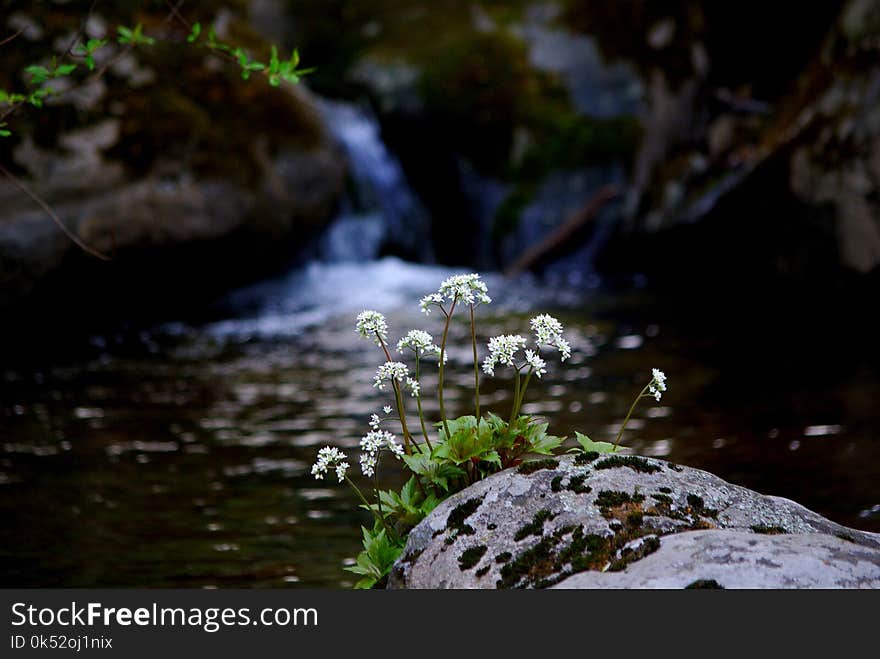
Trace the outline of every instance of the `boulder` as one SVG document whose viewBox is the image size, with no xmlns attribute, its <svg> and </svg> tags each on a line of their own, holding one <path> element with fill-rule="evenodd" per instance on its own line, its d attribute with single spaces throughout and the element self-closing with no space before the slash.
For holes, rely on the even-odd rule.
<svg viewBox="0 0 880 659">
<path fill-rule="evenodd" d="M 564 579 L 553 588 L 576 589 L 619 588 L 660 588 L 664 589 L 697 588 L 880 588 L 880 551 L 837 537 L 821 533 L 770 535 L 759 535 L 752 532 L 727 530 L 707 530 L 686 532 L 663 538 L 657 551 L 619 572 L 582 572 Z"/>
<path fill-rule="evenodd" d="M 764 495 L 729 483 L 705 471 L 641 456 L 586 454 L 530 462 L 489 477 L 447 499 L 411 531 L 404 551 L 389 577 L 390 588 L 541 588 L 559 584 L 574 588 L 584 578 L 594 587 L 592 577 L 627 574 L 637 588 L 643 573 L 630 570 L 666 546 L 674 536 L 682 536 L 651 564 L 669 555 L 671 564 L 685 554 L 695 566 L 702 555 L 715 555 L 714 562 L 723 565 L 724 557 L 712 548 L 729 536 L 731 542 L 730 563 L 751 561 L 762 570 L 769 570 L 771 561 L 781 573 L 766 582 L 769 587 L 783 582 L 792 566 L 791 585 L 866 585 L 879 579 L 880 535 L 843 527 L 787 499 Z M 708 578 L 733 586 L 761 583 L 760 575 L 731 577 L 723 566 L 703 574 L 695 567 L 690 582 Z M 826 578 L 808 575 L 811 566 L 839 561 L 854 563 L 852 570 L 840 565 Z M 658 573 L 679 574 L 679 581 L 657 582 L 658 587 L 682 581 L 689 570 L 671 567 Z"/>
</svg>

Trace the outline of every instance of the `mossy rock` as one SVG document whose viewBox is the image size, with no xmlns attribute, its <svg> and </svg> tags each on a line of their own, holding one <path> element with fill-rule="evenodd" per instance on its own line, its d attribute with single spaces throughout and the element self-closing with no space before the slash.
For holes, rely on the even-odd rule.
<svg viewBox="0 0 880 659">
<path fill-rule="evenodd" d="M 651 458 L 632 456 L 603 456 L 580 466 L 573 455 L 560 458 L 556 468 L 521 473 L 516 468 L 503 471 L 473 485 L 442 503 L 410 533 L 403 559 L 395 564 L 388 584 L 393 588 L 542 588 L 569 582 L 573 575 L 613 573 L 627 574 L 637 566 L 662 552 L 669 539 L 710 532 L 722 537 L 729 532 L 732 539 L 746 536 L 762 546 L 790 536 L 810 536 L 803 546 L 827 546 L 827 537 L 865 555 L 880 556 L 880 535 L 845 528 L 787 499 L 767 496 L 726 482 L 710 473 Z M 466 528 L 468 533 L 448 533 L 449 525 Z M 591 583 L 602 584 L 600 577 L 584 577 Z M 698 573 L 680 587 L 703 578 Z M 873 579 L 870 565 L 866 564 L 866 579 Z M 777 535 L 762 532 L 771 527 Z"/>
</svg>

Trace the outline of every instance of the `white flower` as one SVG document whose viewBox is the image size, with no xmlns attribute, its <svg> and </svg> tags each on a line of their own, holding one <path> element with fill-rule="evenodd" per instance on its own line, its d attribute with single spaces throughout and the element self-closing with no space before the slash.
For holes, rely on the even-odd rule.
<svg viewBox="0 0 880 659">
<path fill-rule="evenodd" d="M 371 419 L 369 423 L 370 427 L 375 430 L 379 428 L 381 421 L 380 417 L 376 414 L 372 414 Z"/>
<path fill-rule="evenodd" d="M 656 401 L 660 401 L 662 397 L 662 393 L 667 390 L 666 381 L 666 376 L 664 372 L 656 368 L 652 368 L 652 379 L 648 386 L 650 394 L 654 396 Z"/>
<path fill-rule="evenodd" d="M 420 394 L 420 384 L 418 380 L 408 377 L 406 379 L 406 385 L 410 388 L 412 397 L 418 397 Z"/>
<path fill-rule="evenodd" d="M 387 405 L 383 407 L 383 410 L 386 415 L 391 414 L 392 410 L 392 407 L 389 405 Z"/>
<path fill-rule="evenodd" d="M 379 346 L 387 339 L 387 324 L 384 315 L 374 310 L 364 310 L 357 316 L 356 323 L 356 330 L 362 337 L 373 339 Z"/>
<path fill-rule="evenodd" d="M 546 373 L 546 362 L 536 353 L 531 350 L 525 350 L 525 356 L 526 362 L 531 368 L 536 376 L 540 378 L 543 373 Z"/>
<path fill-rule="evenodd" d="M 439 295 L 451 302 L 459 301 L 469 305 L 478 304 L 491 304 L 491 299 L 487 294 L 487 286 L 481 279 L 479 274 L 472 273 L 451 276 L 442 282 L 438 291 Z"/>
<path fill-rule="evenodd" d="M 563 327 L 559 321 L 550 315 L 542 314 L 531 319 L 530 324 L 533 331 L 536 337 L 536 343 L 539 349 L 543 346 L 555 348 L 559 351 L 563 362 L 571 356 L 571 349 L 569 343 L 562 337 Z"/>
<path fill-rule="evenodd" d="M 560 353 L 561 356 L 560 359 L 563 362 L 571 356 L 571 349 L 569 343 L 563 338 L 560 337 L 556 339 L 556 347 Z"/>
<path fill-rule="evenodd" d="M 428 354 L 439 354 L 439 347 L 435 346 L 433 342 L 433 337 L 427 332 L 420 330 L 411 330 L 397 343 L 397 350 L 402 353 L 408 349 L 412 350 L 416 355 L 421 356 Z"/>
<path fill-rule="evenodd" d="M 360 446 L 363 452 L 360 457 L 361 470 L 364 476 L 370 477 L 374 475 L 380 452 L 383 450 L 389 450 L 398 460 L 403 453 L 403 447 L 397 443 L 392 433 L 382 430 L 373 430 L 364 435 L 360 442 Z"/>
<path fill-rule="evenodd" d="M 396 381 L 401 383 L 405 381 L 409 374 L 408 367 L 404 364 L 400 362 L 392 362 L 388 361 L 381 365 L 377 370 L 374 380 L 374 387 L 383 389 L 385 381 Z"/>
<path fill-rule="evenodd" d="M 429 315 L 431 310 L 431 306 L 441 306 L 443 301 L 443 296 L 438 293 L 425 295 L 420 301 L 420 310 L 427 315 Z"/>
<path fill-rule="evenodd" d="M 362 453 L 360 456 L 360 464 L 363 475 L 367 477 L 372 477 L 375 472 L 375 467 L 377 463 L 377 454 L 373 453 Z"/>
<path fill-rule="evenodd" d="M 343 452 L 336 448 L 326 446 L 318 451 L 317 459 L 311 470 L 312 475 L 318 480 L 322 480 L 329 468 L 335 468 L 337 476 L 340 482 L 344 479 L 347 470 L 350 466 L 345 461 L 347 456 Z"/>
<path fill-rule="evenodd" d="M 524 348 L 527 342 L 525 338 L 519 335 L 503 335 L 490 338 L 488 343 L 489 353 L 482 366 L 483 370 L 488 374 L 494 376 L 494 371 L 495 365 L 499 363 L 509 366 L 514 366 L 514 356 L 517 351 Z"/>
</svg>

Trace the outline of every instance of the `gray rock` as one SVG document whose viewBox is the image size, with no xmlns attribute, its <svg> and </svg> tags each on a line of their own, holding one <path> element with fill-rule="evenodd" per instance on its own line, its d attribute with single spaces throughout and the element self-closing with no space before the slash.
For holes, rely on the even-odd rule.
<svg viewBox="0 0 880 659">
<path fill-rule="evenodd" d="M 825 534 L 759 535 L 749 532 L 725 530 L 687 532 L 663 538 L 657 551 L 617 573 L 584 572 L 568 577 L 553 587 L 569 589 L 644 588 L 660 589 L 703 588 L 880 588 L 880 551 Z"/>
<path fill-rule="evenodd" d="M 691 531 L 733 529 L 763 540 L 769 534 L 822 534 L 843 539 L 849 545 L 880 550 L 880 535 L 849 529 L 824 518 L 790 500 L 764 495 L 729 483 L 705 471 L 680 466 L 657 459 L 618 455 L 601 456 L 589 462 L 568 456 L 532 465 L 547 467 L 532 471 L 528 466 L 503 471 L 472 486 L 445 501 L 411 531 L 404 553 L 393 569 L 388 585 L 393 588 L 467 588 L 548 587 L 578 572 L 626 569 L 663 546 L 669 535 Z"/>
</svg>

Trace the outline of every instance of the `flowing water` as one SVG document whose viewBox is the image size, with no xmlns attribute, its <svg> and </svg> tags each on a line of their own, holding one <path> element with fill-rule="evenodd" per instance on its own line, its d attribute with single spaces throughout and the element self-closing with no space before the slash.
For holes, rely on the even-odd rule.
<svg viewBox="0 0 880 659">
<path fill-rule="evenodd" d="M 391 400 L 371 386 L 381 354 L 354 333 L 354 316 L 365 307 L 387 312 L 394 338 L 413 326 L 440 335 L 440 319 L 418 313 L 417 300 L 455 270 L 377 257 L 383 253 L 407 253 L 430 261 L 429 226 L 398 165 L 381 143 L 374 119 L 350 106 L 328 106 L 326 111 L 359 176 L 351 198 L 316 250 L 320 259 L 277 279 L 234 293 L 209 318 L 96 336 L 59 356 L 0 367 L 0 586 L 345 587 L 354 581 L 342 568 L 352 562 L 360 547 L 358 525 L 368 521 L 351 492 L 331 480 L 315 481 L 308 472 L 318 448 L 330 444 L 354 451 L 371 415 Z M 734 482 L 765 492 L 790 497 L 844 524 L 880 531 L 880 449 L 878 445 L 880 376 L 857 359 L 828 377 L 822 367 L 790 369 L 762 337 L 749 344 L 698 321 L 700 306 L 682 316 L 630 283 L 616 290 L 579 284 L 580 294 L 528 280 L 509 281 L 486 274 L 494 304 L 480 309 L 480 340 L 501 332 L 526 333 L 531 312 L 551 312 L 563 319 L 575 353 L 564 366 L 550 357 L 547 376 L 531 385 L 524 412 L 546 416 L 555 434 L 587 433 L 597 440 L 612 440 L 631 401 L 657 366 L 669 376 L 669 391 L 660 404 L 641 404 L 623 442 L 637 452 L 709 469 Z M 472 375 L 466 323 L 452 324 L 448 399 L 453 415 L 471 411 Z M 501 369 L 498 378 L 483 380 L 483 406 L 505 414 L 509 408 L 509 380 Z M 402 474 L 393 463 L 382 470 L 386 486 L 400 486 Z M 819 346 L 833 363 L 840 340 Z M 422 389 L 430 397 L 437 380 L 429 372 Z M 429 402 L 425 411 L 436 419 L 437 407 Z"/>
</svg>

